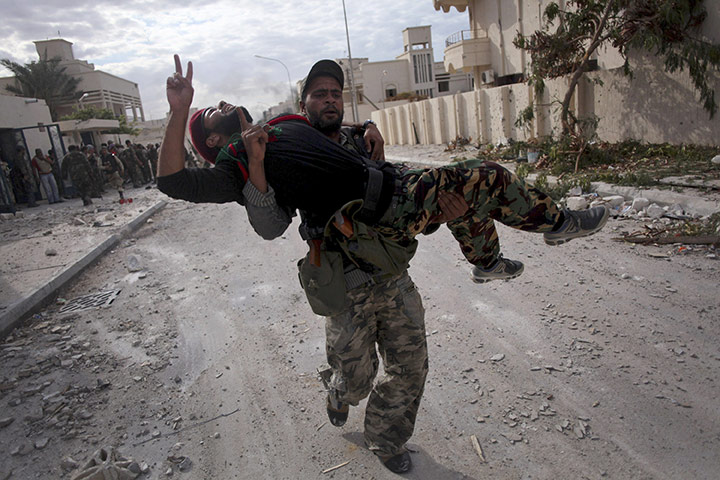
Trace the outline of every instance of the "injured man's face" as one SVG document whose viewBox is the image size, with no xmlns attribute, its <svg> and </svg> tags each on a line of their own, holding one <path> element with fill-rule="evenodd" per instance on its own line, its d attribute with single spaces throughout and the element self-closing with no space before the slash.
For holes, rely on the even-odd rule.
<svg viewBox="0 0 720 480">
<path fill-rule="evenodd" d="M 221 101 L 216 108 L 208 108 L 203 115 L 203 125 L 206 135 L 211 132 L 215 132 L 225 136 L 229 136 L 241 131 L 241 124 L 234 105 Z"/>
</svg>

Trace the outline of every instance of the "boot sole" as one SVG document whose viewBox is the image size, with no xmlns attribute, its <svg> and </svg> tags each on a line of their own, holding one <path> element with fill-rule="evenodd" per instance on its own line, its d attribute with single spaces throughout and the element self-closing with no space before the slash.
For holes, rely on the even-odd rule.
<svg viewBox="0 0 720 480">
<path fill-rule="evenodd" d="M 487 283 L 491 281 L 500 280 L 510 280 L 518 277 L 524 272 L 524 268 L 510 276 L 497 277 L 493 277 L 479 278 L 471 274 L 471 278 L 474 283 L 480 284 Z"/>
<path fill-rule="evenodd" d="M 609 218 L 609 210 L 606 206 L 605 213 L 598 226 L 594 229 L 590 231 L 584 233 L 557 239 L 549 239 L 544 236 L 544 240 L 547 245 L 554 246 L 560 245 L 568 242 L 575 239 L 580 238 L 591 236 L 600 231 L 604 227 L 607 222 Z"/>
</svg>

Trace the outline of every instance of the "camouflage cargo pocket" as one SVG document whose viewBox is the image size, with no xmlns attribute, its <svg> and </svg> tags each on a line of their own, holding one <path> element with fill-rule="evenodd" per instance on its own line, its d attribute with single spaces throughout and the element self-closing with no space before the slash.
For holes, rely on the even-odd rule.
<svg viewBox="0 0 720 480">
<path fill-rule="evenodd" d="M 313 312 L 319 315 L 326 316 L 336 315 L 344 310 L 346 306 L 346 289 L 342 259 L 340 253 L 321 250 L 320 255 L 320 266 L 313 265 L 309 260 L 309 255 L 298 261 L 299 277 L 300 282 Z"/>
</svg>

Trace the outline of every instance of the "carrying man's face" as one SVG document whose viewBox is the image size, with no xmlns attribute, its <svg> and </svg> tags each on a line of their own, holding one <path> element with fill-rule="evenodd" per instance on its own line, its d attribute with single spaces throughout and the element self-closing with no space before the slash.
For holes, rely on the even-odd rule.
<svg viewBox="0 0 720 480">
<path fill-rule="evenodd" d="M 344 113 L 343 105 L 342 88 L 334 78 L 330 77 L 319 77 L 314 79 L 308 88 L 306 95 L 300 105 L 302 111 L 307 117 L 314 128 L 324 133 L 330 133 L 338 131 L 341 127 Z"/>
</svg>

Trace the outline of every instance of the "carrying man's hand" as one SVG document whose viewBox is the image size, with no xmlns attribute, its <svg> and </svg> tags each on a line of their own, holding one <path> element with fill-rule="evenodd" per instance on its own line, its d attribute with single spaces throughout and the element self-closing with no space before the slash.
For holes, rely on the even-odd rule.
<svg viewBox="0 0 720 480">
<path fill-rule="evenodd" d="M 366 150 L 371 153 L 371 160 L 378 162 L 384 161 L 385 157 L 384 152 L 384 140 L 378 128 L 372 123 L 368 123 L 367 127 L 363 136 L 365 143 Z"/>
<path fill-rule="evenodd" d="M 248 159 L 249 181 L 254 185 L 256 189 L 262 193 L 269 191 L 264 169 L 264 158 L 266 149 L 266 145 L 269 137 L 267 132 L 269 125 L 254 125 L 249 123 L 242 108 L 238 106 L 235 111 L 240 120 L 241 128 L 241 135 Z"/>
</svg>

